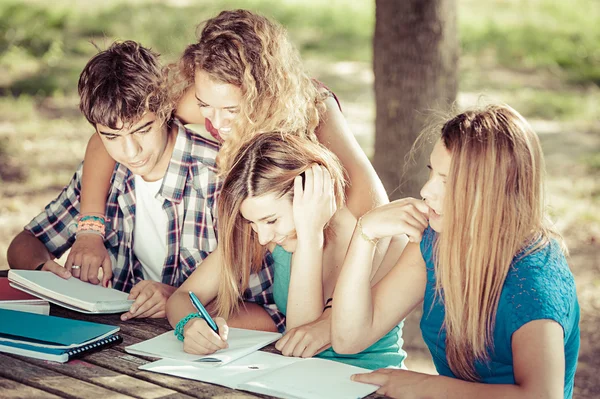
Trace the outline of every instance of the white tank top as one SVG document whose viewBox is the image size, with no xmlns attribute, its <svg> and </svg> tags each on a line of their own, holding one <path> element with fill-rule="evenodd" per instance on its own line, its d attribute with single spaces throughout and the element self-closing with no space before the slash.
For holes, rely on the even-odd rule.
<svg viewBox="0 0 600 399">
<path fill-rule="evenodd" d="M 163 269 L 167 253 L 167 236 L 168 218 L 167 214 L 162 207 L 164 200 L 155 198 L 162 185 L 163 179 L 157 181 L 149 182 L 145 181 L 141 176 L 135 175 L 135 189 L 136 205 L 134 231 L 133 250 L 136 257 L 141 262 L 145 279 L 161 282 Z"/>
</svg>

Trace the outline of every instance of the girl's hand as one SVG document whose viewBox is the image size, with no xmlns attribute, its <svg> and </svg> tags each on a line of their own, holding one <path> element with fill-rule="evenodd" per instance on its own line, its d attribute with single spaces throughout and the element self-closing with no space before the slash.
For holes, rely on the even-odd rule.
<svg viewBox="0 0 600 399">
<path fill-rule="evenodd" d="M 101 282 L 104 287 L 108 287 L 112 280 L 112 263 L 109 255 L 105 247 L 102 236 L 94 234 L 80 234 L 73 245 L 65 263 L 65 269 L 70 272 L 73 276 L 83 281 L 97 284 Z"/>
<path fill-rule="evenodd" d="M 372 210 L 363 216 L 361 221 L 363 233 L 372 239 L 377 239 L 402 234 L 408 235 L 409 241 L 417 243 L 421 241 L 423 231 L 428 227 L 428 216 L 430 208 L 424 201 L 411 198 L 406 198 L 397 200 L 376 208 Z"/>
<path fill-rule="evenodd" d="M 322 236 L 324 227 L 329 221 L 335 213 L 337 209 L 333 192 L 333 183 L 330 174 L 326 168 L 315 164 L 304 172 L 305 176 L 304 189 L 302 186 L 302 176 L 295 177 L 294 186 L 293 212 L 297 235 L 299 240 L 306 239 L 312 239 L 316 236 Z"/>
<path fill-rule="evenodd" d="M 312 357 L 330 347 L 331 347 L 331 319 L 328 317 L 324 318 L 322 317 L 313 322 L 290 330 L 275 344 L 275 348 L 281 352 L 283 356 L 300 357 L 305 358 Z"/>
<path fill-rule="evenodd" d="M 184 339 L 183 344 L 183 348 L 186 353 L 205 355 L 211 354 L 219 350 L 228 348 L 227 338 L 229 329 L 224 318 L 217 317 L 213 319 L 218 326 L 219 334 L 216 333 L 211 329 L 203 318 L 194 318 L 190 320 L 185 324 L 183 333 Z"/>
<path fill-rule="evenodd" d="M 361 374 L 356 374 L 351 377 L 353 381 L 381 386 L 376 393 L 392 398 L 404 398 L 408 399 L 421 397 L 419 394 L 423 392 L 423 384 L 427 384 L 433 376 L 416 372 L 406 370 L 390 369 L 380 369 L 371 373 Z"/>
</svg>

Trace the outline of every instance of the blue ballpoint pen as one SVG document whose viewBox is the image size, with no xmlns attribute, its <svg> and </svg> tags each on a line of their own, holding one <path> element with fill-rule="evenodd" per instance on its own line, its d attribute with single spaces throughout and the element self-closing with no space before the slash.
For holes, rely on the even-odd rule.
<svg viewBox="0 0 600 399">
<path fill-rule="evenodd" d="M 198 312 L 207 323 L 210 327 L 215 333 L 219 334 L 218 326 L 215 322 L 211 317 L 200 301 L 197 297 L 192 291 L 188 291 L 190 299 L 193 305 L 198 311 Z"/>
</svg>

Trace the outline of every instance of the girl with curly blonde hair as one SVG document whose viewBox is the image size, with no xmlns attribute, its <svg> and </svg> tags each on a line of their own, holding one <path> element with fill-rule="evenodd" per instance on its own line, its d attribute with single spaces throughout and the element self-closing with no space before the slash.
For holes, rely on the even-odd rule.
<svg viewBox="0 0 600 399">
<path fill-rule="evenodd" d="M 340 159 L 349 179 L 346 188 L 347 207 L 358 217 L 374 207 L 389 202 L 384 188 L 368 159 L 350 131 L 333 94 L 321 84 L 311 79 L 304 71 L 297 51 L 289 41 L 284 28 L 275 22 L 246 10 L 224 11 L 204 24 L 197 43 L 188 46 L 178 64 L 167 67 L 162 90 L 168 90 L 170 99 L 163 104 L 164 110 L 175 109 L 173 120 L 178 119 L 185 124 L 203 124 L 207 132 L 221 144 L 217 162 L 221 174 L 226 175 L 230 168 L 233 155 L 249 138 L 261 133 L 275 131 L 298 135 L 326 146 Z M 104 201 L 114 165 L 97 135 L 92 135 L 86 154 L 86 162 L 96 165 L 94 169 L 84 169 L 82 189 L 81 214 L 104 215 Z M 65 265 L 86 262 L 91 270 L 99 268 L 106 251 L 99 237 L 87 235 L 76 241 Z"/>
</svg>

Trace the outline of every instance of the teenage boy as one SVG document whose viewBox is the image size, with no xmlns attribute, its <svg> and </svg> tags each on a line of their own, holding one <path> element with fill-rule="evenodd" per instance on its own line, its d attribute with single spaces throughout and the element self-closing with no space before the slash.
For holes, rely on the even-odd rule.
<svg viewBox="0 0 600 399">
<path fill-rule="evenodd" d="M 69 185 L 13 239 L 7 254 L 10 267 L 16 269 L 34 269 L 50 271 L 64 278 L 79 277 L 83 270 L 83 265 L 70 265 L 71 272 L 54 261 L 72 246 L 82 228 L 103 238 L 110 260 L 104 279 L 115 288 L 129 293 L 134 302 L 129 312 L 122 315 L 123 320 L 135 317 L 164 317 L 166 301 L 175 290 L 217 246 L 215 220 L 216 200 L 220 187 L 215 160 L 219 146 L 188 131 L 173 117 L 172 106 L 168 108 L 157 55 L 132 40 L 112 45 L 92 58 L 85 67 L 79 80 L 80 109 L 94 127 L 109 155 L 117 162 L 111 180 L 105 215 L 83 217 L 79 215 L 83 162 L 78 168 Z M 257 276 L 246 300 L 263 305 L 270 300 L 271 271 L 267 265 Z M 272 325 L 270 315 L 277 325 L 281 323 L 280 313 L 265 305 L 266 313 L 257 307 L 250 306 L 250 312 Z M 95 284 L 97 270 L 88 279 Z"/>
</svg>

